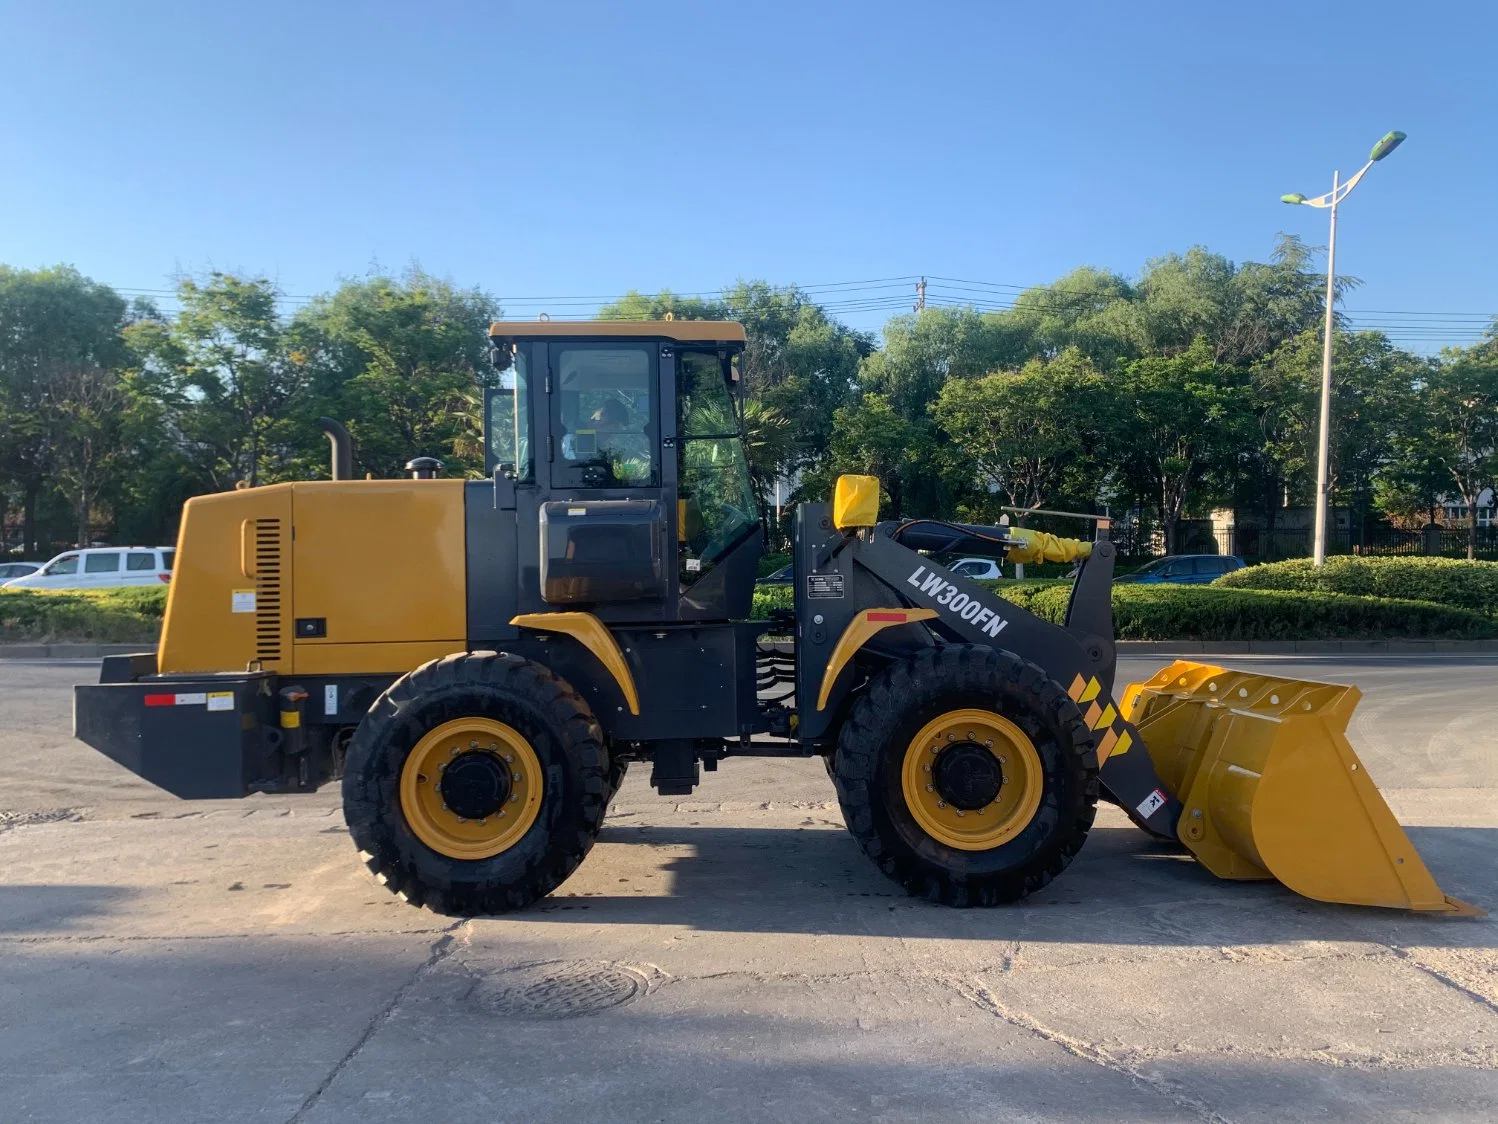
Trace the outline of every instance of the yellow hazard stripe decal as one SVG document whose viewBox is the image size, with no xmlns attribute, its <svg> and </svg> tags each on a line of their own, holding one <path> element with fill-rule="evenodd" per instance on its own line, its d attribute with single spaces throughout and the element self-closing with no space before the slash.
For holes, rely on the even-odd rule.
<svg viewBox="0 0 1498 1124">
<path fill-rule="evenodd" d="M 1092 729 L 1099 730 L 1106 726 L 1111 726 L 1117 717 L 1117 713 L 1114 706 L 1110 703 L 1102 712 L 1100 716 L 1093 722 Z"/>
<path fill-rule="evenodd" d="M 1095 677 L 1086 680 L 1082 675 L 1078 673 L 1068 690 L 1069 697 L 1075 702 L 1079 704 L 1090 702 L 1097 697 L 1101 689 L 1101 682 Z"/>
</svg>

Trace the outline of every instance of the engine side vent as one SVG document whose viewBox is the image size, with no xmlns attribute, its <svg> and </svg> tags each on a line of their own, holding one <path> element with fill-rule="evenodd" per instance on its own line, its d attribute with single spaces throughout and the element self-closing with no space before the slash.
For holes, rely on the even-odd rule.
<svg viewBox="0 0 1498 1124">
<path fill-rule="evenodd" d="M 276 517 L 255 520 L 256 624 L 255 656 L 269 669 L 274 669 L 282 657 L 283 610 L 282 591 L 282 521 Z"/>
</svg>

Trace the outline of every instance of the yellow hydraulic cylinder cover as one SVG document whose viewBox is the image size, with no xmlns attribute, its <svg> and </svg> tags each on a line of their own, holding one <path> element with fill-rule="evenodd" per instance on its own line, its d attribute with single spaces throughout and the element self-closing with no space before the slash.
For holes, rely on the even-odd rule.
<svg viewBox="0 0 1498 1124">
<path fill-rule="evenodd" d="M 1230 879 L 1276 879 L 1301 895 L 1323 901 L 1468 915 L 1483 911 L 1442 893 L 1346 738 L 1346 728 L 1360 695 L 1356 687 L 1262 676 L 1179 660 L 1150 680 L 1126 688 L 1121 713 L 1137 727 L 1160 777 L 1182 800 L 1179 838 L 1212 873 Z"/>
</svg>

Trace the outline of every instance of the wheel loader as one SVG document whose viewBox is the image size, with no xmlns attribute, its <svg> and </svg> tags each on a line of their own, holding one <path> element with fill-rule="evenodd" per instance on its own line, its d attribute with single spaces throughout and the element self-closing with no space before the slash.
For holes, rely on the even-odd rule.
<svg viewBox="0 0 1498 1124">
<path fill-rule="evenodd" d="M 740 324 L 698 321 L 560 323 L 543 320 L 490 326 L 494 387 L 485 393 L 486 477 L 444 480 L 424 458 L 405 480 L 351 480 L 348 432 L 328 419 L 334 479 L 244 488 L 187 502 L 158 651 L 105 659 L 99 683 L 75 688 L 75 735 L 148 781 L 186 800 L 311 791 L 340 780 L 347 825 L 363 861 L 392 892 L 446 914 L 518 910 L 555 889 L 587 855 L 628 765 L 638 762 L 661 795 L 686 796 L 727 758 L 760 755 L 823 758 L 849 830 L 883 872 L 911 893 L 960 907 L 1019 900 L 1059 875 L 1083 847 L 1100 797 L 1116 803 L 1141 830 L 1182 845 L 1213 873 L 1228 879 L 1275 879 L 1313 899 L 1452 914 L 1477 912 L 1439 889 L 1344 737 L 1357 689 L 1176 662 L 1149 681 L 1117 690 L 1110 594 L 1115 551 L 1104 530 L 1088 542 L 1017 528 L 878 519 L 878 481 L 843 476 L 830 501 L 794 509 L 794 609 L 750 619 L 763 535 L 741 439 Z M 939 564 L 950 552 L 1079 562 L 1063 625 L 1050 623 Z"/>
</svg>

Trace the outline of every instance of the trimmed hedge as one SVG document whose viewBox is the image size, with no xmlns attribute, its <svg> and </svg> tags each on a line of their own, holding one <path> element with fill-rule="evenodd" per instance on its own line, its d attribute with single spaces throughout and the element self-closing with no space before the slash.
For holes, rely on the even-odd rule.
<svg viewBox="0 0 1498 1124">
<path fill-rule="evenodd" d="M 1459 607 L 1491 615 L 1498 614 L 1498 562 L 1469 561 L 1435 557 L 1373 557 L 1333 556 L 1318 570 L 1308 558 L 1249 567 L 1221 577 L 1212 583 L 1215 587 L 1335 593 L 1428 602 Z"/>
<path fill-rule="evenodd" d="M 167 587 L 157 586 L 84 591 L 0 589 L 0 642 L 90 641 L 105 643 L 157 643 L 165 608 Z"/>
<path fill-rule="evenodd" d="M 1118 585 L 1112 589 L 1116 634 L 1119 639 L 1174 640 L 1470 639 L 1498 637 L 1498 619 L 1461 605 L 1302 590 L 1227 588 L 1220 582 L 1210 586 Z M 107 643 L 156 643 L 168 593 L 163 586 L 93 591 L 0 590 L 0 642 L 87 641 Z M 1069 581 L 1004 581 L 984 583 L 998 595 L 1056 624 L 1062 620 L 1070 590 Z M 755 589 L 753 616 L 763 620 L 773 608 L 791 609 L 794 595 L 789 584 Z M 1449 565 L 1470 570 L 1474 563 L 1454 562 Z M 1420 563 L 1445 561 L 1419 558 Z"/>
<path fill-rule="evenodd" d="M 1224 589 L 1215 586 L 1159 585 L 1116 585 L 1112 591 L 1116 637 L 1122 640 L 1197 640 L 1208 641 L 1358 639 L 1477 639 L 1498 636 L 1498 622 L 1468 608 L 1417 601 L 1299 591 Z M 1021 606 L 1045 620 L 1059 624 L 1064 618 L 1071 583 L 1063 581 L 1003 581 L 984 583 L 999 596 Z M 760 587 L 755 593 L 755 616 L 763 619 L 771 608 L 792 608 L 792 593 L 790 587 Z"/>
</svg>

